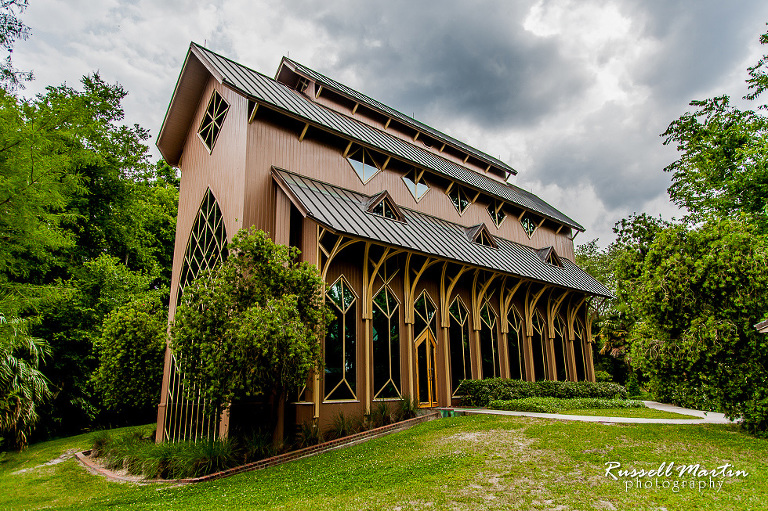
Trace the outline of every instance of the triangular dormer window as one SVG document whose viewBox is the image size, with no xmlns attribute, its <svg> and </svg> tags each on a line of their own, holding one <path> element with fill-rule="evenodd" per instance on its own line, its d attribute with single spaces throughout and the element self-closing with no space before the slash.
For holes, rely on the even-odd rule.
<svg viewBox="0 0 768 511">
<path fill-rule="evenodd" d="M 552 246 L 536 250 L 536 251 L 539 256 L 544 262 L 557 267 L 563 267 L 562 261 L 561 261 L 554 248 Z"/>
<path fill-rule="evenodd" d="M 367 212 L 377 215 L 387 218 L 400 221 L 404 221 L 404 216 L 387 191 L 386 190 L 371 198 L 368 202 Z"/>
<path fill-rule="evenodd" d="M 496 242 L 485 224 L 478 224 L 477 226 L 471 227 L 466 229 L 467 235 L 472 242 L 482 245 L 494 248 L 498 248 Z"/>
</svg>

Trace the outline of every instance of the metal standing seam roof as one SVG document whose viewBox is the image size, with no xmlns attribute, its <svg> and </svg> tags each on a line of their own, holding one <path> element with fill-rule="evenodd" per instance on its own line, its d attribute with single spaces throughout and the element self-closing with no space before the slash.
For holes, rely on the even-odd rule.
<svg viewBox="0 0 768 511">
<path fill-rule="evenodd" d="M 501 160 L 476 149 L 448 135 L 370 97 L 332 79 L 289 58 L 284 57 L 285 61 L 290 62 L 295 68 L 297 72 L 313 80 L 323 86 L 341 93 L 358 102 L 373 108 L 401 122 L 427 134 L 441 141 L 455 146 L 475 157 L 513 174 L 517 174 L 516 170 Z"/>
<path fill-rule="evenodd" d="M 493 237 L 499 248 L 494 248 L 472 242 L 464 226 L 413 210 L 398 206 L 404 217 L 404 221 L 393 220 L 369 213 L 367 209 L 371 196 L 352 191 L 273 167 L 273 177 L 281 186 L 289 188 L 291 200 L 300 202 L 296 206 L 305 211 L 308 216 L 322 225 L 340 233 L 443 258 L 599 296 L 611 297 L 610 291 L 570 261 L 562 257 L 562 267 L 553 266 L 543 261 L 537 250 L 499 237 Z"/>
<path fill-rule="evenodd" d="M 583 232 L 582 226 L 535 195 L 513 185 L 501 183 L 449 161 L 391 135 L 328 109 L 305 98 L 283 84 L 258 72 L 192 43 L 190 50 L 224 83 L 248 97 L 311 123 L 317 124 L 358 142 L 379 149 L 460 183 L 474 188 L 494 197 L 507 201 Z"/>
</svg>

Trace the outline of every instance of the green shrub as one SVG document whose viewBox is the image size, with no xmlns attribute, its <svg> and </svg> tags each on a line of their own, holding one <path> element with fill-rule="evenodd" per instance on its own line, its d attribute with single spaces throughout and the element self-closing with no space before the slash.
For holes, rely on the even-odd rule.
<svg viewBox="0 0 768 511">
<path fill-rule="evenodd" d="M 397 420 L 405 420 L 410 419 L 415 417 L 418 410 L 418 406 L 417 402 L 408 395 L 403 395 L 399 402 L 399 411 L 398 415 Z"/>
<path fill-rule="evenodd" d="M 297 447 L 302 448 L 317 444 L 323 441 L 323 435 L 319 428 L 314 421 L 304 421 L 301 425 L 296 438 Z"/>
<path fill-rule="evenodd" d="M 167 313 L 158 297 L 146 295 L 114 310 L 105 318 L 103 325 L 103 332 L 95 347 L 99 360 L 99 366 L 93 377 L 94 386 L 101 396 L 104 406 L 117 416 L 137 420 L 146 420 L 154 414 L 160 391 L 157 381 L 161 380 L 163 369 L 163 357 L 166 345 Z"/>
<path fill-rule="evenodd" d="M 597 382 L 613 382 L 613 377 L 609 372 L 601 370 L 597 370 L 599 371 L 595 371 L 595 378 Z"/>
<path fill-rule="evenodd" d="M 325 436 L 331 439 L 337 439 L 349 435 L 353 430 L 353 425 L 351 420 L 345 416 L 343 412 L 339 411 L 333 418 L 331 425 L 325 432 Z"/>
<path fill-rule="evenodd" d="M 641 396 L 641 389 L 639 384 L 635 375 L 632 375 L 627 385 L 627 393 L 630 398 L 636 398 Z"/>
<path fill-rule="evenodd" d="M 488 408 L 495 409 L 513 411 L 545 413 L 558 413 L 565 410 L 584 409 L 606 409 L 629 408 L 644 408 L 645 406 L 642 401 L 621 399 L 587 398 L 578 398 L 566 399 L 551 397 L 532 397 L 530 398 L 508 400 L 496 400 L 492 401 L 488 404 Z"/>
<path fill-rule="evenodd" d="M 462 380 L 460 390 L 465 396 L 465 404 L 472 406 L 486 406 L 493 400 L 512 400 L 533 397 L 580 398 L 627 399 L 627 391 L 623 386 L 613 383 L 605 382 L 593 383 L 595 382 L 546 381 L 531 382 L 502 378 L 494 378 L 481 380 Z"/>
</svg>

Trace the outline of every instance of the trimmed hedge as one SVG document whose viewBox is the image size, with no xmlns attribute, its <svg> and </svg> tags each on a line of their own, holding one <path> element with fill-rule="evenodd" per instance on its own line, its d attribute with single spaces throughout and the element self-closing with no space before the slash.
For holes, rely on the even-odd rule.
<svg viewBox="0 0 768 511">
<path fill-rule="evenodd" d="M 462 380 L 459 392 L 465 396 L 464 405 L 484 407 L 494 400 L 511 400 L 535 397 L 553 397 L 567 399 L 580 398 L 627 399 L 627 392 L 624 386 L 615 383 L 605 382 L 597 382 L 543 381 L 531 382 L 502 378 L 493 378 L 481 380 Z"/>
<path fill-rule="evenodd" d="M 488 404 L 488 408 L 502 410 L 528 412 L 551 413 L 558 413 L 565 410 L 586 409 L 613 409 L 636 408 L 644 408 L 645 406 L 642 401 L 636 400 L 595 398 L 583 398 L 565 399 L 549 397 L 532 397 L 528 398 L 509 400 L 493 400 Z"/>
</svg>

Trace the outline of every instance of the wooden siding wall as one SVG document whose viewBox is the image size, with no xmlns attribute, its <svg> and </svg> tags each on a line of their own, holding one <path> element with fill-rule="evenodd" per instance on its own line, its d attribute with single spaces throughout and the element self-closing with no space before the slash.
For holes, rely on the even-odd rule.
<svg viewBox="0 0 768 511">
<path fill-rule="evenodd" d="M 210 79 L 201 97 L 196 114 L 189 129 L 179 166 L 182 172 L 173 262 L 169 318 L 174 316 L 180 275 L 190 232 L 206 190 L 210 188 L 217 201 L 222 213 L 228 236 L 230 240 L 242 226 L 243 212 L 243 188 L 245 180 L 245 170 L 247 111 L 247 102 L 242 96 Z M 229 103 L 229 109 L 213 150 L 210 154 L 197 132 L 214 89 Z"/>
<path fill-rule="evenodd" d="M 418 146 L 422 149 L 428 151 L 452 162 L 466 167 L 476 172 L 484 174 L 498 181 L 504 182 L 504 178 L 495 173 L 486 173 L 487 164 L 483 164 L 472 157 L 465 163 L 464 156 L 459 156 L 459 151 L 451 148 L 441 151 L 443 142 L 436 142 L 430 146 L 425 144 L 420 140 L 425 137 L 421 134 L 415 142 L 416 129 L 405 125 L 394 119 L 387 125 L 388 118 L 363 106 L 359 106 L 353 114 L 354 104 L 343 100 L 339 101 L 328 93 L 321 92 L 320 96 L 316 98 L 312 95 L 306 96 L 312 100 L 339 113 Z M 434 138 L 426 134 L 430 141 Z"/>
<path fill-rule="evenodd" d="M 300 131 L 288 129 L 269 120 L 261 119 L 258 112 L 255 121 L 249 125 L 244 218 L 245 225 L 256 225 L 270 232 L 275 231 L 276 191 L 269 171 L 272 165 L 335 185 L 370 195 L 386 189 L 398 205 L 439 217 L 468 227 L 484 222 L 494 235 L 535 248 L 554 246 L 559 256 L 574 260 L 573 241 L 564 234 L 558 234 L 547 225 L 542 225 L 529 239 L 518 220 L 509 212 L 501 226 L 497 228 L 486 209 L 490 201 L 482 196 L 460 216 L 444 189 L 437 187 L 433 179 L 425 178 L 431 189 L 417 203 L 402 180 L 403 173 L 387 169 L 373 177 L 367 184 L 363 184 L 339 149 L 320 142 L 312 135 L 316 133 L 311 127 L 303 141 L 299 141 Z"/>
</svg>

